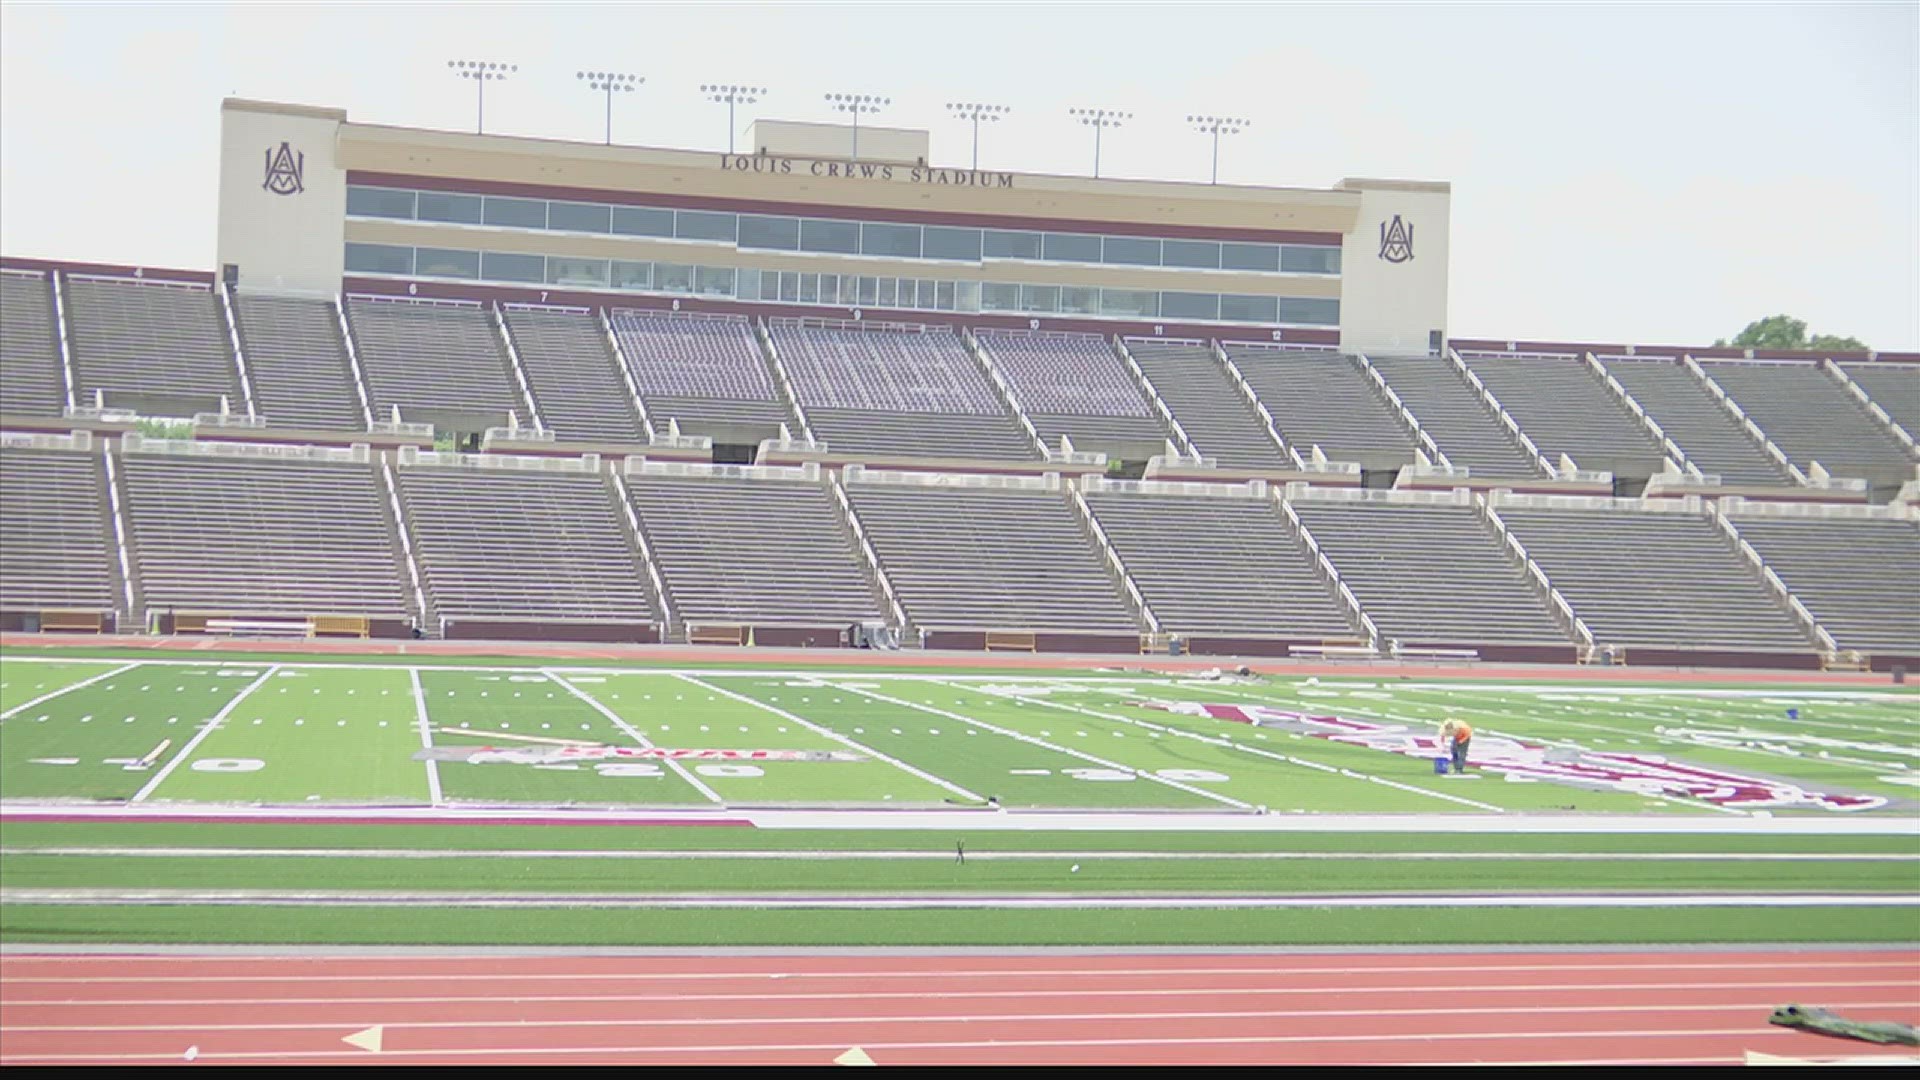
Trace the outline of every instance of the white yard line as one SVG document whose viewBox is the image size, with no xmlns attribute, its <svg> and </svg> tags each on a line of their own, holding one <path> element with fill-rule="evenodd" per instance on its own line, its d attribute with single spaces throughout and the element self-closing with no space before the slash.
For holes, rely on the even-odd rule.
<svg viewBox="0 0 1920 1080">
<path fill-rule="evenodd" d="M 418 668 L 408 668 L 416 710 L 418 731 L 423 749 L 433 749 L 430 723 L 424 690 Z M 430 759 L 424 762 L 431 804 L 437 806 L 443 803 L 442 787 L 435 760 Z"/>
<path fill-rule="evenodd" d="M 651 749 L 655 746 L 648 738 L 604 705 L 579 689 L 559 675 L 556 669 L 542 668 L 540 672 L 583 701 L 633 739 L 643 748 Z M 724 805 L 724 800 L 714 789 L 707 785 L 673 758 L 663 758 L 664 764 L 713 803 Z"/>
<path fill-rule="evenodd" d="M 675 677 L 696 686 L 768 712 L 893 766 L 915 777 L 943 788 L 972 801 L 985 803 L 985 798 L 965 788 L 935 776 L 823 726 L 815 724 L 793 713 L 716 685 L 709 684 L 687 674 L 676 673 Z"/>
<path fill-rule="evenodd" d="M 27 709 L 64 694 L 125 672 L 139 666 L 141 662 L 128 663 L 95 676 L 66 685 L 0 713 L 0 720 L 4 720 L 22 712 Z M 8 658 L 9 663 L 17 662 L 12 658 Z"/>
<path fill-rule="evenodd" d="M 1290 763 L 1324 772 L 1335 772 L 1348 777 L 1498 813 L 1505 813 L 1507 808 L 1335 766 L 1331 766 L 1240 742 L 1221 736 L 1211 736 L 1175 727 L 1098 711 L 1079 706 L 1033 698 L 1032 703 L 1078 713 L 1096 718 L 1127 724 Z"/>
<path fill-rule="evenodd" d="M 264 672 L 236 695 L 209 720 L 200 729 L 162 768 L 156 775 L 129 800 L 135 803 L 144 802 L 160 784 L 183 762 L 188 759 L 199 744 L 215 731 L 229 714 L 247 697 L 271 678 L 278 669 L 278 665 L 269 665 Z"/>
<path fill-rule="evenodd" d="M 861 860 L 900 861 L 927 860 L 952 861 L 953 853 L 940 850 L 793 850 L 461 849 L 142 847 L 0 847 L 0 856 L 18 855 L 125 858 L 292 858 L 429 860 L 446 859 L 542 859 L 814 861 Z M 1096 861 L 1489 861 L 1548 862 L 1571 861 L 1628 862 L 1920 862 L 1920 854 L 1894 853 L 1766 852 L 1556 852 L 1182 851 L 1103 850 L 1027 850 L 970 852 L 967 858 L 988 861 L 1057 861 L 1066 859 Z"/>
<path fill-rule="evenodd" d="M 1042 739 L 933 706 L 920 704 L 841 684 L 833 688 L 964 723 L 1013 739 L 1097 764 L 1106 768 L 1125 771 L 1141 778 L 1240 809 L 1253 810 L 1255 805 L 1179 781 L 1167 779 L 1117 762 L 1108 760 Z M 923 676 L 921 681 L 935 685 L 943 685 L 938 679 Z"/>
</svg>

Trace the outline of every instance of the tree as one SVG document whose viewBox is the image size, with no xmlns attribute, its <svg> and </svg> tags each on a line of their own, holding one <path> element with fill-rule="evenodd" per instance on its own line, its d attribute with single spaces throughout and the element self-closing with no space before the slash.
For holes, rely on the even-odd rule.
<svg viewBox="0 0 1920 1080">
<path fill-rule="evenodd" d="M 1729 342 L 1725 339 L 1716 340 L 1714 346 L 1775 350 L 1819 351 L 1828 353 L 1869 351 L 1868 346 L 1853 337 L 1823 334 L 1808 337 L 1806 321 L 1782 314 L 1763 318 L 1751 323 Z"/>
</svg>

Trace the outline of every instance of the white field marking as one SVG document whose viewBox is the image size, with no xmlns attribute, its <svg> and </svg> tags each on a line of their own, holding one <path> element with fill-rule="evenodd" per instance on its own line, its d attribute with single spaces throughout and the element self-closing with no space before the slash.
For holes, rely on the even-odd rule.
<svg viewBox="0 0 1920 1080">
<path fill-rule="evenodd" d="M 690 675 L 676 674 L 677 678 L 708 691 L 760 709 L 890 765 L 917 778 L 976 802 L 985 802 L 984 797 L 953 783 L 919 769 L 900 760 L 776 706 L 759 701 L 718 685 L 706 683 Z"/>
<path fill-rule="evenodd" d="M 71 683 L 0 713 L 0 721 L 9 718 L 31 707 L 69 692 L 118 675 L 139 666 L 141 662 L 127 663 L 92 677 Z M 20 662 L 17 658 L 8 657 L 8 663 Z M 20 658 L 31 660 L 37 660 L 41 658 Z"/>
<path fill-rule="evenodd" d="M 1397 1033 L 1164 1037 L 1001 1039 L 985 1034 L 969 1040 L 862 1041 L 861 1046 L 872 1054 L 898 1050 L 928 1050 L 1105 1047 L 1328 1044 L 1590 1039 L 1602 1035 L 1628 1046 L 1628 1040 L 1740 1035 L 1754 1041 L 1802 1036 L 1783 1028 L 1762 1030 L 1750 1024 L 1735 1027 L 1639 1030 L 1507 1031 Z M 471 1047 L 407 1050 L 383 1049 L 382 1057 L 462 1057 L 486 1059 L 513 1056 L 593 1055 L 610 1061 L 646 1054 L 681 1054 L 845 1052 L 846 1040 L 820 1043 L 547 1047 L 543 1046 Z M 0 1063 L 15 1064 L 93 1061 L 178 1061 L 173 1050 L 155 1053 L 27 1054 L 0 1057 Z M 201 1060 L 252 1060 L 366 1058 L 364 1050 L 209 1052 L 198 1055 Z"/>
<path fill-rule="evenodd" d="M 643 748 L 651 749 L 655 746 L 647 737 L 601 703 L 579 689 L 553 669 L 540 669 L 549 679 L 586 703 L 597 712 L 633 739 Z M 678 761 L 667 757 L 664 764 L 713 803 L 724 805 L 724 800 L 716 791 L 698 778 Z"/>
<path fill-rule="evenodd" d="M 416 724 L 423 749 L 433 749 L 431 728 L 426 703 L 426 694 L 422 685 L 418 668 L 408 668 L 412 695 L 416 708 Z M 432 805 L 440 805 L 444 799 L 436 761 L 430 759 L 424 762 L 430 801 Z"/>
<path fill-rule="evenodd" d="M 934 714 L 1036 746 L 1112 769 L 1122 769 L 1133 775 L 1137 771 L 1131 767 L 1035 737 L 933 706 L 915 703 L 843 683 L 840 687 L 860 695 L 892 704 Z M 1140 773 L 1139 778 L 1174 788 L 1209 800 L 1243 809 L 1253 809 L 1252 804 L 1179 781 L 1166 779 L 1149 773 Z"/>
<path fill-rule="evenodd" d="M 261 674 L 231 699 L 207 722 L 203 724 L 193 737 L 163 766 L 157 774 L 131 798 L 130 802 L 137 803 L 145 801 L 152 793 L 180 764 L 188 759 L 199 744 L 215 731 L 229 714 L 247 697 L 267 681 L 278 668 L 270 664 Z"/>
<path fill-rule="evenodd" d="M 1592 1005 L 1507 1005 L 1372 1009 L 1365 1008 L 1031 1013 L 1027 1012 L 890 1014 L 871 1016 L 800 1016 L 613 1019 L 515 1019 L 509 1022 L 516 1030 L 551 1028 L 741 1027 L 762 1024 L 809 1025 L 915 1023 L 987 1023 L 1273 1019 L 1296 1017 L 1366 1017 L 1399 1018 L 1451 1016 L 1668 1013 L 1748 1013 L 1771 1006 L 1753 997 L 1743 1001 L 1719 1003 Z M 341 1022 L 184 1024 L 9 1025 L 8 1032 L 70 1033 L 88 1032 L 302 1031 L 339 1029 Z M 389 1026 L 409 1029 L 500 1028 L 505 1022 L 498 1019 L 407 1021 Z M 1833 1002 L 1824 1008 L 1883 1009 L 1912 1008 L 1911 1000 Z"/>
<path fill-rule="evenodd" d="M 253 857 L 411 859 L 516 858 L 543 859 L 732 860 L 802 861 L 951 859 L 951 853 L 935 850 L 757 850 L 513 849 L 434 849 L 31 846 L 0 848 L 0 855 L 190 858 Z M 1215 852 L 1106 850 L 988 851 L 968 855 L 970 859 L 1007 861 L 1071 859 L 1093 861 L 1436 861 L 1755 862 L 1920 862 L 1920 853 L 1740 852 L 1425 852 L 1307 851 Z"/>
<path fill-rule="evenodd" d="M 1097 718 L 1113 721 L 1228 748 L 1325 772 L 1338 772 L 1349 777 L 1498 813 L 1505 813 L 1507 808 L 1351 770 L 1341 769 L 1243 743 L 1221 736 L 1211 736 L 1188 730 L 1058 702 L 1034 699 L 1034 703 L 1047 707 L 1073 711 Z"/>
</svg>

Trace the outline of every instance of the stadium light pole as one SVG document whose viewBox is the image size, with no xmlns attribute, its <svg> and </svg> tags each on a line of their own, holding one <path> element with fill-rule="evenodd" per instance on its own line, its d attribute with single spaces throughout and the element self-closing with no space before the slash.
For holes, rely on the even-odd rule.
<svg viewBox="0 0 1920 1080">
<path fill-rule="evenodd" d="M 638 84 L 645 83 L 645 77 L 626 73 L 600 72 L 577 72 L 577 79 L 586 83 L 590 89 L 604 92 L 606 97 L 606 144 L 611 145 L 611 119 L 612 101 L 616 92 L 634 92 Z"/>
<path fill-rule="evenodd" d="M 476 133 L 483 133 L 484 117 L 484 86 L 491 81 L 501 81 L 517 71 L 517 65 L 492 61 L 448 60 L 448 68 L 458 77 L 474 80 L 477 90 L 477 114 Z"/>
<path fill-rule="evenodd" d="M 945 106 L 953 116 L 959 119 L 971 121 L 973 136 L 973 156 L 972 167 L 973 171 L 978 171 L 979 125 L 982 120 L 991 122 L 998 121 L 1011 111 L 1009 106 L 974 103 L 949 103 Z"/>
<path fill-rule="evenodd" d="M 1212 176 L 1210 183 L 1217 184 L 1219 139 L 1221 134 L 1235 135 L 1249 127 L 1252 121 L 1242 118 L 1221 117 L 1206 115 L 1188 115 L 1187 120 L 1198 132 L 1210 134 L 1212 138 Z"/>
<path fill-rule="evenodd" d="M 740 104 L 752 104 L 769 92 L 764 87 L 730 84 L 703 84 L 699 89 L 710 101 L 727 104 L 728 110 L 728 154 L 734 153 L 735 125 L 735 105 Z"/>
<path fill-rule="evenodd" d="M 1098 179 L 1102 130 L 1108 128 L 1117 128 L 1134 117 L 1131 112 L 1101 108 L 1086 108 L 1074 107 L 1069 110 L 1070 114 L 1079 119 L 1081 123 L 1094 127 L 1096 134 L 1093 177 Z"/>
<path fill-rule="evenodd" d="M 823 96 L 832 109 L 853 114 L 853 133 L 852 160 L 858 160 L 858 141 L 859 119 L 863 113 L 870 114 L 876 113 L 890 103 L 890 98 L 868 94 L 828 93 Z"/>
</svg>

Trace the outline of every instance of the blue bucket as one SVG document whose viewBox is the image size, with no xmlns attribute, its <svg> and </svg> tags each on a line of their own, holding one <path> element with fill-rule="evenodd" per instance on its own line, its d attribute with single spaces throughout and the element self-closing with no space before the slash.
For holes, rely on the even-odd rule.
<svg viewBox="0 0 1920 1080">
<path fill-rule="evenodd" d="M 1442 756 L 1433 760 L 1435 775 L 1445 775 L 1449 773 L 1450 767 L 1450 758 Z"/>
</svg>

